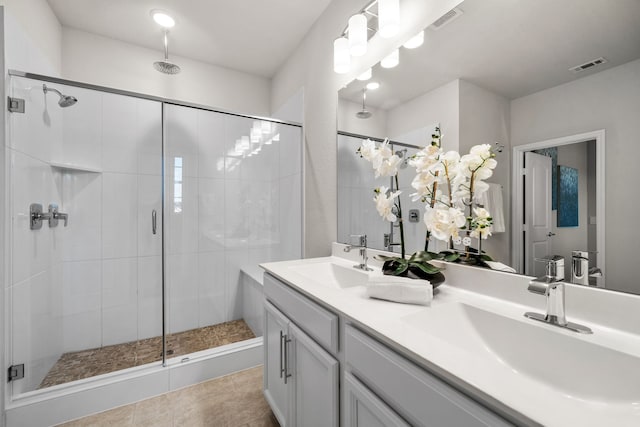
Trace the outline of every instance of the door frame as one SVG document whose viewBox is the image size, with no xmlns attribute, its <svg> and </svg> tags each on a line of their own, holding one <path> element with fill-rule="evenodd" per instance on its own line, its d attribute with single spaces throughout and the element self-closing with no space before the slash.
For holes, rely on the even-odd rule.
<svg viewBox="0 0 640 427">
<path fill-rule="evenodd" d="M 605 229 L 605 129 L 598 130 L 514 146 L 513 145 L 512 192 L 512 201 L 511 205 L 512 217 L 512 267 L 519 272 L 523 266 L 523 254 L 522 247 L 524 226 L 522 222 L 524 197 L 521 183 L 524 172 L 524 153 L 529 151 L 595 140 L 596 146 L 596 234 L 598 257 L 598 266 L 604 275 L 598 286 L 604 287 L 606 274 Z"/>
</svg>

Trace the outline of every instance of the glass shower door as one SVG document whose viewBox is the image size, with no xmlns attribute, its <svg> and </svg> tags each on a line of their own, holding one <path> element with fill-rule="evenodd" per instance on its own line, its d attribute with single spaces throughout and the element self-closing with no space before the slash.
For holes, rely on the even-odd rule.
<svg viewBox="0 0 640 427">
<path fill-rule="evenodd" d="M 11 380 L 12 396 L 162 360 L 162 249 L 161 205 L 162 141 L 161 103 L 112 93 L 19 77 L 11 77 L 10 96 L 25 100 L 25 111 L 9 113 L 9 136 L 6 149 L 10 164 L 9 184 L 11 221 L 10 227 L 11 263 L 8 293 L 10 363 L 17 373 L 24 372 L 24 377 Z M 69 102 L 65 96 L 74 96 L 78 102 Z"/>
</svg>

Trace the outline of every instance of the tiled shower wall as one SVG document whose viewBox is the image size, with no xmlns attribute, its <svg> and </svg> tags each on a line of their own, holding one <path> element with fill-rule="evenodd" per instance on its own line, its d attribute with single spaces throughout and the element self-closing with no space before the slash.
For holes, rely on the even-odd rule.
<svg viewBox="0 0 640 427">
<path fill-rule="evenodd" d="M 12 94 L 26 99 L 26 114 L 11 113 L 7 155 L 11 160 L 11 275 L 9 295 L 10 315 L 11 363 L 25 363 L 25 379 L 13 383 L 13 395 L 34 389 L 62 353 L 159 336 L 162 330 L 161 194 L 162 178 L 162 105 L 158 102 L 55 84 L 49 85 L 78 98 L 78 104 L 61 110 L 55 93 L 43 94 L 41 81 L 13 77 Z M 264 146 L 256 156 L 240 158 L 234 153 L 236 139 L 248 134 L 254 120 L 247 118 L 166 104 L 165 120 L 166 222 L 166 272 L 168 295 L 168 332 L 176 332 L 242 318 L 241 270 L 260 278 L 258 262 L 301 257 L 301 131 L 297 127 L 278 125 L 279 141 Z M 69 226 L 29 230 L 29 203 L 60 204 L 60 211 L 69 213 Z M 151 212 L 155 209 L 158 215 L 157 235 L 151 232 Z M 66 164 L 66 168 L 51 165 Z"/>
</svg>

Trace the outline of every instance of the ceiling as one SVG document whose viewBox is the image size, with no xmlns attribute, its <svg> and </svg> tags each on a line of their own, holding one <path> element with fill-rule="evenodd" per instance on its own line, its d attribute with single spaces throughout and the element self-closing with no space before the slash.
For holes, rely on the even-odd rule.
<svg viewBox="0 0 640 427">
<path fill-rule="evenodd" d="M 162 9 L 170 13 L 176 21 L 175 27 L 171 30 L 169 38 L 169 53 L 225 67 L 265 77 L 272 77 L 279 68 L 292 53 L 331 0 L 81 0 L 47 0 L 62 25 L 157 50 L 162 54 L 162 30 L 150 17 L 151 9 Z"/>
<path fill-rule="evenodd" d="M 401 49 L 399 66 L 393 69 L 374 68 L 373 79 L 382 82 L 379 90 L 367 92 L 367 106 L 389 109 L 456 79 L 463 79 L 511 99 L 523 96 L 579 78 L 640 58 L 640 0 L 467 0 L 458 7 L 465 13 L 438 30 L 426 29 L 424 46 L 414 50 Z M 361 103 L 363 82 L 354 81 L 339 93 L 341 98 Z M 568 69 L 599 57 L 607 58 L 607 63 L 576 74 Z"/>
</svg>

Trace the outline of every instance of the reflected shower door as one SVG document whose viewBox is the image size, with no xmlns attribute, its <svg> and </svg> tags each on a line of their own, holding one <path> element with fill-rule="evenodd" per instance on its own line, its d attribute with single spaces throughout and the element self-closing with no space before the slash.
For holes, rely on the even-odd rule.
<svg viewBox="0 0 640 427">
<path fill-rule="evenodd" d="M 10 112 L 7 157 L 11 159 L 9 177 L 11 222 L 10 226 L 11 266 L 8 294 L 10 326 L 9 333 L 10 363 L 17 371 L 24 370 L 24 378 L 11 380 L 12 396 L 149 363 L 159 363 L 162 358 L 162 249 L 161 208 L 162 138 L 161 103 L 117 94 L 12 76 L 9 96 L 25 99 L 25 113 Z M 41 217 L 29 212 L 33 203 L 43 206 Z M 58 103 L 63 96 L 75 96 L 77 103 Z M 58 219 L 48 220 L 55 208 Z"/>
</svg>

